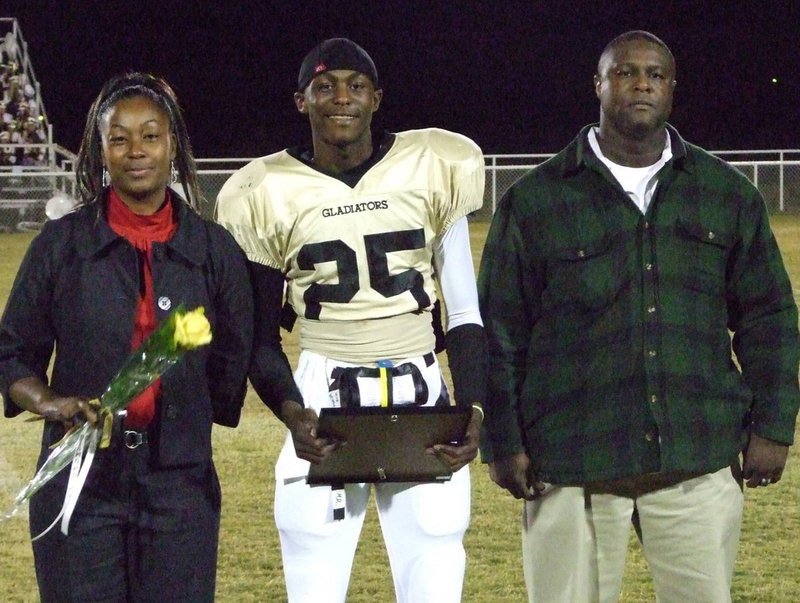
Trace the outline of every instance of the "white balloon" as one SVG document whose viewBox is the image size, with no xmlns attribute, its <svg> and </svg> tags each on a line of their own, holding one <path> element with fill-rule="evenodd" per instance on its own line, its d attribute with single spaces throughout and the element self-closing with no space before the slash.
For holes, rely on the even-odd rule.
<svg viewBox="0 0 800 603">
<path fill-rule="evenodd" d="M 77 201 L 62 191 L 58 191 L 46 202 L 45 209 L 45 213 L 48 219 L 53 220 L 58 219 L 74 210 L 79 205 Z"/>
</svg>

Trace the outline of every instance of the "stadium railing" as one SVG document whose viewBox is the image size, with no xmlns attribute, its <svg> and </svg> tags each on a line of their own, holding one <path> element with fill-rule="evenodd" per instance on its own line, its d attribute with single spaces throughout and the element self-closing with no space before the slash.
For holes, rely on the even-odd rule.
<svg viewBox="0 0 800 603">
<path fill-rule="evenodd" d="M 53 145 L 48 155 L 56 158 L 51 166 L 0 166 L 0 232 L 36 229 L 46 218 L 44 211 L 46 202 L 55 195 L 68 195 L 75 198 L 74 155 L 58 145 Z M 800 213 L 800 150 L 751 150 L 747 151 L 726 150 L 714 152 L 734 165 L 759 188 L 771 213 Z M 525 155 L 486 155 L 486 185 L 483 208 L 473 214 L 473 219 L 490 219 L 498 201 L 510 186 L 530 169 L 553 155 L 547 154 Z M 251 159 L 242 158 L 212 158 L 198 159 L 199 184 L 204 200 L 199 209 L 206 216 L 213 216 L 214 199 L 231 173 Z"/>
<path fill-rule="evenodd" d="M 721 150 L 712 152 L 732 164 L 753 182 L 763 196 L 771 213 L 789 212 L 800 213 L 800 150 L 787 150 Z M 528 170 L 549 158 L 553 154 L 532 154 L 528 155 L 486 155 L 487 172 L 486 177 L 486 193 L 483 211 L 493 213 L 496 204 L 508 188 Z"/>
</svg>

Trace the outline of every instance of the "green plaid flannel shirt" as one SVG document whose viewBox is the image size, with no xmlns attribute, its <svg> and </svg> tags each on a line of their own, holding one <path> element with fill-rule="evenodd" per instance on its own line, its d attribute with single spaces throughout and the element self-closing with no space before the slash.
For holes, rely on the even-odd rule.
<svg viewBox="0 0 800 603">
<path fill-rule="evenodd" d="M 577 484 L 660 471 L 714 471 L 733 462 L 746 443 L 748 431 L 784 443 L 791 443 L 799 404 L 797 310 L 788 276 L 770 226 L 764 199 L 745 177 L 723 161 L 684 140 L 669 126 L 673 158 L 657 175 L 659 186 L 644 216 L 588 146 L 588 125 L 566 149 L 519 180 L 500 201 L 489 232 L 479 274 L 479 295 L 489 343 L 490 380 L 481 450 L 486 462 L 527 451 L 540 480 Z"/>
</svg>

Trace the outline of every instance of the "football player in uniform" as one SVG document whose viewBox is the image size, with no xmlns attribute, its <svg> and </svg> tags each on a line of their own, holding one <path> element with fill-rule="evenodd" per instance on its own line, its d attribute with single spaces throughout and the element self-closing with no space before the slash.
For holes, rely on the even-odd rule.
<svg viewBox="0 0 800 603">
<path fill-rule="evenodd" d="M 374 491 L 398 601 L 451 603 L 461 599 L 465 562 L 463 539 L 470 517 L 469 462 L 476 457 L 485 388 L 484 341 L 468 235 L 467 215 L 482 206 L 485 167 L 481 150 L 467 137 L 435 128 L 386 134 L 373 141 L 370 122 L 382 99 L 376 68 L 366 51 L 348 39 L 333 38 L 320 43 L 303 60 L 294 97 L 298 111 L 309 117 L 313 146 L 293 148 L 255 160 L 235 173 L 220 191 L 217 206 L 218 221 L 231 231 L 248 256 L 257 299 L 257 334 L 250 379 L 260 397 L 290 429 L 276 466 L 275 518 L 280 535 L 287 590 L 291 602 L 345 601 L 354 556 L 370 493 Z M 453 479 L 444 483 L 348 484 L 341 490 L 305 484 L 309 463 L 319 463 L 338 445 L 315 432 L 320 408 L 357 403 L 362 406 L 452 404 L 436 359 L 432 311 L 439 289 L 444 299 L 447 349 L 456 405 L 472 406 L 469 426 L 459 444 L 440 443 L 430 448 L 453 469 Z M 296 316 L 302 349 L 293 378 L 281 345 L 279 329 L 284 296 Z M 391 401 L 385 388 L 357 388 L 363 379 L 343 379 L 348 371 L 362 371 L 385 367 L 396 380 Z"/>
</svg>

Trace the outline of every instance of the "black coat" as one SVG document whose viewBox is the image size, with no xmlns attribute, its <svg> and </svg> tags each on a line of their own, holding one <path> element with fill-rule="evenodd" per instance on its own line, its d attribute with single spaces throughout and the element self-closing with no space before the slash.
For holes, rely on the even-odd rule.
<svg viewBox="0 0 800 603">
<path fill-rule="evenodd" d="M 103 216 L 97 216 L 101 203 L 85 206 L 56 221 L 46 223 L 41 233 L 34 239 L 19 270 L 0 325 L 0 390 L 3 394 L 5 416 L 12 417 L 23 411 L 8 396 L 8 388 L 18 379 L 35 376 L 48 383 L 47 372 L 54 346 L 56 350 L 50 385 L 59 395 L 99 397 L 129 354 L 140 284 L 139 256 L 131 244 L 111 230 Z M 160 322 L 180 303 L 191 309 L 202 305 L 212 326 L 213 343 L 190 352 L 163 376 L 159 410 L 151 432 L 158 465 L 165 467 L 207 462 L 211 457 L 211 421 L 230 426 L 237 426 L 246 389 L 246 376 L 251 350 L 253 311 L 252 293 L 243 253 L 225 229 L 198 216 L 179 200 L 174 201 L 179 227 L 171 241 L 152 245 L 152 273 L 157 316 Z M 60 423 L 46 422 L 41 453 L 64 433 Z"/>
</svg>

